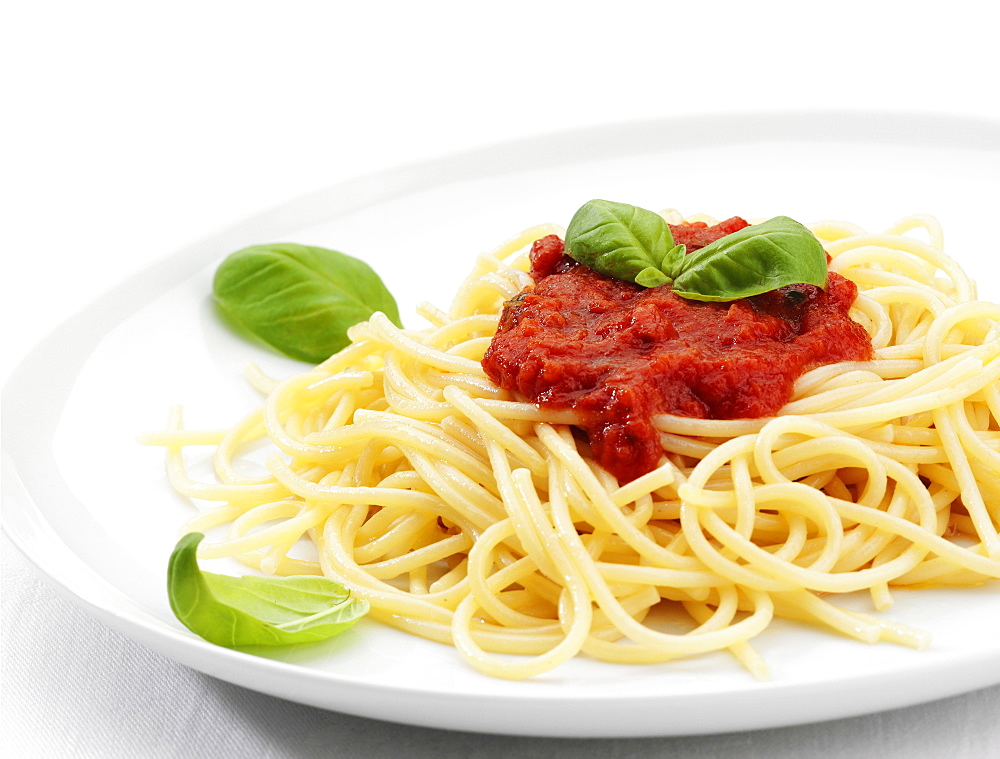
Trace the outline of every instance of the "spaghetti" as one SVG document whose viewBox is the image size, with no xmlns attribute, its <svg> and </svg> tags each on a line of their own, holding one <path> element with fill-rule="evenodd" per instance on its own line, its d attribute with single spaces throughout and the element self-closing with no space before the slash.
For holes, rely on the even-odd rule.
<svg viewBox="0 0 1000 759">
<path fill-rule="evenodd" d="M 654 470 L 622 485 L 597 465 L 573 431 L 574 412 L 545 410 L 519 401 L 489 381 L 480 365 L 505 303 L 530 283 L 524 248 L 555 228 L 535 227 L 478 261 L 447 313 L 425 304 L 418 311 L 432 326 L 422 330 L 401 330 L 380 314 L 350 329 L 351 345 L 311 370 L 277 383 L 253 371 L 250 380 L 267 395 L 263 405 L 229 431 L 184 431 L 179 411 L 173 412 L 169 430 L 144 436 L 143 442 L 167 447 L 169 477 L 176 491 L 206 504 L 185 530 L 227 527 L 226 538 L 201 544 L 202 558 L 232 557 L 267 574 L 328 574 L 370 602 L 373 616 L 408 632 L 453 645 L 470 664 L 489 675 L 518 679 L 543 673 L 580 654 L 612 662 L 649 663 L 727 649 L 755 676 L 766 677 L 766 664 L 749 643 L 777 617 L 807 621 L 868 642 L 883 640 L 921 648 L 929 643 L 925 633 L 831 603 L 835 595 L 866 591 L 876 612 L 890 607 L 893 588 L 977 585 L 1000 574 L 1000 306 L 977 300 L 974 284 L 942 250 L 942 231 L 934 218 L 915 215 L 876 235 L 845 223 L 824 222 L 811 227 L 831 257 L 830 269 L 856 282 L 860 292 L 851 313 L 872 337 L 875 360 L 824 365 L 799 377 L 791 401 L 770 419 L 711 420 L 662 415 L 655 418 L 665 456 Z M 186 472 L 185 447 L 214 445 L 215 482 L 197 481 Z M 277 448 L 262 476 L 247 474 L 240 457 L 262 440 Z"/>
</svg>

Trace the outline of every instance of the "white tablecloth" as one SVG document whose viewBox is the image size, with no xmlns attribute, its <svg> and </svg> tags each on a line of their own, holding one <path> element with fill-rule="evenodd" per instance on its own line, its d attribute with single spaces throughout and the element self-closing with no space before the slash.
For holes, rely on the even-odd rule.
<svg viewBox="0 0 1000 759">
<path fill-rule="evenodd" d="M 0 378 L 6 378 L 35 342 L 102 292 L 189 241 L 280 201 L 370 171 L 518 136 L 596 123 L 720 112 L 841 109 L 914 110 L 999 118 L 995 76 L 1000 67 L 993 26 L 980 17 L 978 2 L 897 5 L 850 1 L 823 5 L 793 2 L 667 4 L 622 1 L 611 4 L 525 2 L 475 3 L 179 2 L 165 3 L 41 1 L 7 5 L 0 51 L 6 82 L 0 144 L 4 152 Z M 8 757 L 87 757 L 537 756 L 558 757 L 983 757 L 1000 755 L 1000 687 L 911 708 L 823 724 L 704 737 L 620 740 L 555 740 L 464 734 L 378 722 L 292 704 L 218 681 L 156 655 L 89 618 L 56 591 L 4 538 L 2 545 L 2 743 Z"/>
</svg>

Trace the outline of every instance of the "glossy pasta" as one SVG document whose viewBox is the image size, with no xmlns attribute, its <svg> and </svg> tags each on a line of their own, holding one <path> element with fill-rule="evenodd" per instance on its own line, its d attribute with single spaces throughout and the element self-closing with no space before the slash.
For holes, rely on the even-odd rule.
<svg viewBox="0 0 1000 759">
<path fill-rule="evenodd" d="M 505 302 L 529 283 L 524 246 L 555 228 L 535 227 L 478 261 L 448 312 L 422 306 L 428 329 L 401 331 L 380 315 L 351 329 L 352 345 L 312 370 L 276 383 L 255 372 L 250 379 L 267 395 L 263 405 L 229 431 L 186 432 L 176 411 L 169 430 L 145 436 L 144 442 L 167 447 L 171 484 L 201 508 L 185 529 L 211 532 L 199 554 L 205 558 L 231 556 L 268 574 L 327 574 L 370 602 L 373 616 L 408 632 L 453 645 L 471 665 L 490 675 L 517 679 L 542 673 L 577 655 L 624 663 L 658 662 L 727 649 L 759 678 L 767 667 L 750 643 L 777 617 L 805 620 L 860 639 L 924 646 L 929 638 L 878 615 L 891 605 L 893 587 L 971 586 L 1000 576 L 1000 306 L 977 300 L 974 283 L 942 251 L 942 233 L 934 218 L 905 218 L 881 235 L 832 221 L 810 226 L 832 258 L 831 269 L 855 281 L 861 291 L 851 314 L 872 335 L 875 361 L 823 366 L 800 377 L 791 400 L 774 419 L 721 421 L 657 416 L 665 456 L 657 469 L 623 486 L 594 464 L 572 427 L 574 415 L 519 402 L 488 380 L 480 364 Z M 196 482 L 185 472 L 184 447 L 214 445 L 215 482 Z M 243 474 L 242 453 L 262 438 L 275 448 L 264 477 Z M 837 594 L 868 592 L 872 614 L 837 607 Z"/>
</svg>

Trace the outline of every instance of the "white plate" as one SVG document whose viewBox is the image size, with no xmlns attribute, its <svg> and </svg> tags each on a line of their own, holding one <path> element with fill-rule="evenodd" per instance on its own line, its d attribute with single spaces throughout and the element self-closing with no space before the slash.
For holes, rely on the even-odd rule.
<svg viewBox="0 0 1000 759">
<path fill-rule="evenodd" d="M 26 359 L 5 388 L 3 415 L 4 529 L 22 551 L 82 606 L 102 621 L 166 656 L 230 682 L 296 701 L 355 714 L 435 727 L 531 735 L 582 736 L 674 735 L 760 728 L 849 716 L 935 699 L 1000 682 L 1000 587 L 898 594 L 892 617 L 932 632 L 934 645 L 926 652 L 853 642 L 792 624 L 778 624 L 756 641 L 774 671 L 770 682 L 755 682 L 725 653 L 659 666 L 611 665 L 580 659 L 529 682 L 490 680 L 465 666 L 452 649 L 411 637 L 368 620 L 330 643 L 256 656 L 212 646 L 189 633 L 172 617 L 165 595 L 165 563 L 189 508 L 165 483 L 161 451 L 135 445 L 135 433 L 162 426 L 168 405 L 183 403 L 191 427 L 227 426 L 257 402 L 240 375 L 245 362 L 256 361 L 278 376 L 304 368 L 242 342 L 217 323 L 209 299 L 211 275 L 220 257 L 249 243 L 284 240 L 334 247 L 369 260 L 383 275 L 412 326 L 414 305 L 425 298 L 445 306 L 476 255 L 535 222 L 566 222 L 576 207 L 593 196 L 725 217 L 788 215 L 803 221 L 842 217 L 876 230 L 914 211 L 935 213 L 945 225 L 949 251 L 979 279 L 988 298 L 999 298 L 997 251 L 982 221 L 992 219 L 1000 189 L 1000 129 L 996 123 L 905 115 L 791 114 L 713 117 L 611 126 L 523 140 L 375 175 L 298 199 L 179 252 L 110 293 L 51 335 Z"/>
</svg>

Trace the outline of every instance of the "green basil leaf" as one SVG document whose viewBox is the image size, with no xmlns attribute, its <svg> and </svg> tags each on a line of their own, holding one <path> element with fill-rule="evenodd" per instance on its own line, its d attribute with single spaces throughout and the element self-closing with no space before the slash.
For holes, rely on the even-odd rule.
<svg viewBox="0 0 1000 759">
<path fill-rule="evenodd" d="M 228 256 L 216 271 L 213 286 L 215 300 L 221 311 L 238 325 L 288 356 L 317 364 L 348 345 L 347 329 L 381 310 L 396 326 L 401 326 L 397 305 L 377 274 L 366 263 L 342 253 L 322 248 L 292 244 L 269 244 L 245 248 Z"/>
<path fill-rule="evenodd" d="M 197 560 L 197 548 L 204 536 L 199 533 L 190 533 L 181 538 L 170 557 L 168 571 L 168 593 L 171 607 L 178 619 L 192 631 L 212 643 L 230 648 L 257 645 L 283 645 L 324 640 L 346 630 L 368 611 L 368 601 L 353 598 L 345 587 L 325 577 L 313 576 L 278 577 L 234 577 L 200 571 Z"/>
<path fill-rule="evenodd" d="M 785 216 L 779 216 L 757 225 L 753 225 L 726 236 L 684 257 L 675 270 L 667 272 L 673 277 L 674 293 L 686 298 L 705 301 L 727 301 L 753 296 L 789 285 L 804 283 L 825 287 L 828 269 L 826 255 L 819 240 L 803 225 Z"/>
<path fill-rule="evenodd" d="M 660 269 L 666 273 L 675 272 L 679 270 L 684 258 L 686 254 L 686 245 L 681 244 L 675 246 L 669 250 L 660 265 Z"/>
<path fill-rule="evenodd" d="M 661 278 L 646 270 L 651 269 L 666 274 L 660 267 L 675 246 L 668 224 L 656 213 L 626 204 L 602 200 L 590 200 L 576 212 L 567 228 L 565 242 L 567 254 L 584 265 L 600 273 L 628 282 L 637 282 L 637 277 L 644 272 L 642 284 L 649 281 L 665 284 L 670 281 L 669 275 Z"/>
<path fill-rule="evenodd" d="M 650 288 L 669 283 L 671 281 L 660 269 L 653 267 L 649 267 L 639 272 L 635 277 L 635 283 L 643 287 Z"/>
</svg>

